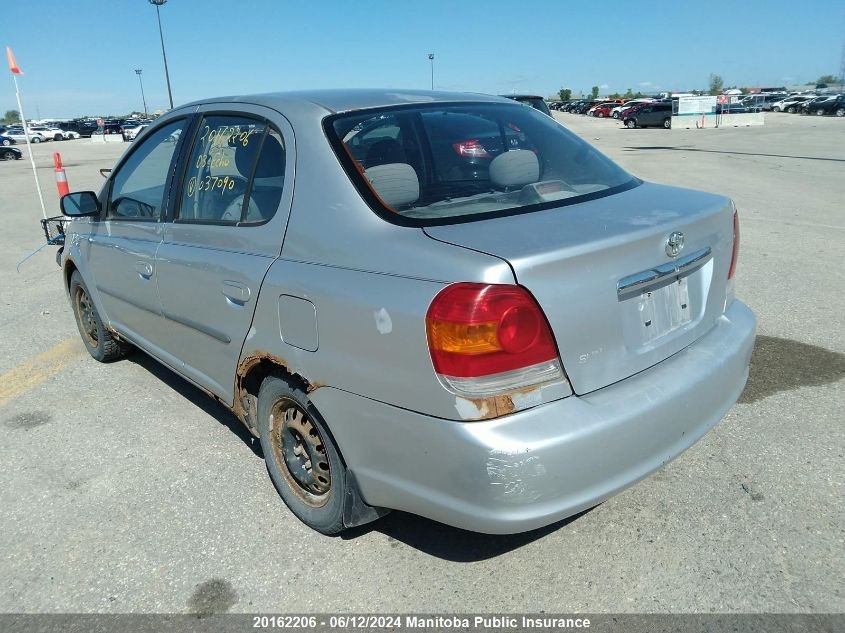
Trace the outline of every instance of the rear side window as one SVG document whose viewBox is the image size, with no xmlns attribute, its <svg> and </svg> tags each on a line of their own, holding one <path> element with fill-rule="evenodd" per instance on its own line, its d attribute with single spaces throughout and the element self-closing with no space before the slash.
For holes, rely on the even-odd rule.
<svg viewBox="0 0 845 633">
<path fill-rule="evenodd" d="M 205 117 L 200 125 L 189 157 L 180 195 L 180 202 L 174 216 L 176 222 L 241 225 L 263 223 L 273 217 L 280 202 L 284 178 L 284 145 L 281 136 L 263 121 L 240 116 L 221 115 Z"/>
<path fill-rule="evenodd" d="M 377 211 L 387 212 L 387 219 L 404 218 L 415 224 L 440 223 L 458 218 L 472 219 L 546 207 L 603 195 L 635 185 L 637 181 L 607 158 L 552 119 L 532 109 L 515 104 L 473 103 L 469 104 L 429 104 L 343 114 L 327 118 L 326 129 L 342 163 L 359 190 Z"/>
</svg>

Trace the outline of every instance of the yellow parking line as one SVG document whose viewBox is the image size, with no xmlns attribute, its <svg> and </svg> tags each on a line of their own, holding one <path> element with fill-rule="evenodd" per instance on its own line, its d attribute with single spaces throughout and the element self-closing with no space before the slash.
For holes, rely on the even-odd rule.
<svg viewBox="0 0 845 633">
<path fill-rule="evenodd" d="M 79 338 L 72 338 L 64 341 L 24 362 L 8 371 L 0 375 L 0 408 L 34 387 L 44 382 L 59 372 L 67 365 L 86 351 Z"/>
</svg>

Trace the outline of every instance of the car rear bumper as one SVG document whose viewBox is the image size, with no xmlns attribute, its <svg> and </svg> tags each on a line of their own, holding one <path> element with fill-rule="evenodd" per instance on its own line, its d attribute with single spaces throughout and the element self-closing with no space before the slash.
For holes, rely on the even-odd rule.
<svg viewBox="0 0 845 633">
<path fill-rule="evenodd" d="M 350 469 L 354 472 L 363 498 L 371 505 L 408 511 L 454 526 L 485 533 L 515 533 L 542 527 L 591 507 L 626 488 L 672 460 L 712 428 L 735 402 L 746 384 L 757 319 L 743 303 L 735 300 L 710 332 L 685 349 L 657 365 L 624 380 L 584 396 L 573 396 L 497 419 L 477 422 L 458 422 L 429 417 L 332 388 L 320 388 L 310 395 L 327 422 Z"/>
</svg>

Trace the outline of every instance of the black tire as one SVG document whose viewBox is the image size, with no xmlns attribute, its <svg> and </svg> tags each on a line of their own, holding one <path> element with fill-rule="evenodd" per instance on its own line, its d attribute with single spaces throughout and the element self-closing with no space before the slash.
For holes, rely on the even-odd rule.
<svg viewBox="0 0 845 633">
<path fill-rule="evenodd" d="M 817 109 L 815 113 L 817 116 L 821 116 L 825 114 L 824 110 L 820 108 L 818 109 Z"/>
<path fill-rule="evenodd" d="M 55 141 L 59 141 L 64 140 L 64 138 L 62 134 L 55 134 L 53 140 Z"/>
<path fill-rule="evenodd" d="M 91 299 L 81 275 L 78 271 L 74 271 L 72 275 L 69 289 L 72 308 L 82 340 L 91 356 L 99 362 L 111 362 L 120 358 L 128 352 L 131 346 L 114 338 L 104 325 Z"/>
<path fill-rule="evenodd" d="M 17 159 L 17 157 L 14 152 L 10 151 L 3 151 L 1 152 L 0 153 L 0 160 L 4 160 L 4 161 Z"/>
<path fill-rule="evenodd" d="M 313 529 L 327 535 L 337 534 L 344 530 L 343 515 L 346 469 L 334 441 L 321 416 L 302 389 L 277 376 L 270 376 L 263 381 L 259 391 L 257 409 L 260 440 L 270 478 L 285 503 L 297 518 Z"/>
<path fill-rule="evenodd" d="M 37 137 L 35 137 L 31 139 L 31 143 L 39 143 L 41 142 L 41 138 L 36 136 Z"/>
<path fill-rule="evenodd" d="M 635 129 L 637 126 L 636 121 L 633 119 L 628 119 L 625 123 L 626 127 L 630 129 Z"/>
<path fill-rule="evenodd" d="M 671 129 L 671 119 L 667 117 L 663 121 L 663 125 L 664 129 Z"/>
<path fill-rule="evenodd" d="M 841 117 L 845 116 L 845 108 L 839 108 L 834 113 L 836 117 Z"/>
<path fill-rule="evenodd" d="M 613 111 L 612 116 L 614 119 L 618 119 L 619 118 L 619 114 L 618 112 L 614 112 Z"/>
<path fill-rule="evenodd" d="M 786 109 L 787 113 L 795 113 L 796 111 L 795 107 L 793 105 Z"/>
<path fill-rule="evenodd" d="M 7 138 L 2 141 L 3 146 L 10 146 L 11 144 L 11 140 Z"/>
</svg>

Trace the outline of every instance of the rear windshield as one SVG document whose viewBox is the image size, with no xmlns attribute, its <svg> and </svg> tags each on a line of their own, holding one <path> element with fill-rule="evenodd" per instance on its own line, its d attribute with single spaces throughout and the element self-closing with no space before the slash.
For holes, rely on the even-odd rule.
<svg viewBox="0 0 845 633">
<path fill-rule="evenodd" d="M 378 210 L 426 223 L 458 218 L 471 219 L 543 208 L 611 194 L 639 183 L 632 176 L 552 119 L 530 108 L 514 104 L 474 104 L 437 104 L 362 111 L 330 117 L 326 127 L 341 160 L 359 190 Z"/>
</svg>

